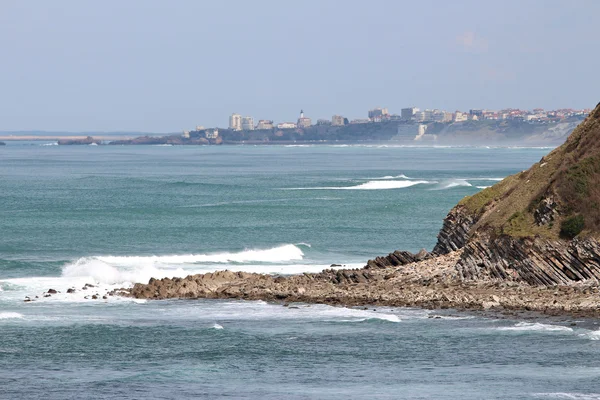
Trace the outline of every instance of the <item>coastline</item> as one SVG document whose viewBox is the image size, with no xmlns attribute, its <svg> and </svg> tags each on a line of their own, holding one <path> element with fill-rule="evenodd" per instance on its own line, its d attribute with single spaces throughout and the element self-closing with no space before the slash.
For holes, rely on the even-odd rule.
<svg viewBox="0 0 600 400">
<path fill-rule="evenodd" d="M 458 251 L 402 265 L 382 268 L 367 267 L 360 269 L 328 269 L 320 273 L 286 276 L 275 276 L 252 273 L 224 271 L 193 275 L 183 278 L 150 279 L 148 284 L 135 284 L 133 288 L 116 290 L 111 294 L 150 300 L 179 299 L 226 299 L 261 300 L 270 302 L 322 304 L 350 307 L 413 307 L 427 309 L 453 309 L 460 312 L 472 312 L 526 319 L 540 317 L 600 318 L 599 298 L 600 288 L 593 282 L 555 286 L 531 286 L 525 283 L 489 279 L 485 280 L 469 281 L 458 279 L 452 269 L 463 252 Z"/>
</svg>

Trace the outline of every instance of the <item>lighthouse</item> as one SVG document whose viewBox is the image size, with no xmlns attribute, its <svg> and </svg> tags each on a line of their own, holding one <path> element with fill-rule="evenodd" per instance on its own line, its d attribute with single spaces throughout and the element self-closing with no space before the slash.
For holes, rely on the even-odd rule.
<svg viewBox="0 0 600 400">
<path fill-rule="evenodd" d="M 302 109 L 300 112 L 300 117 L 298 118 L 297 125 L 300 128 L 309 128 L 311 125 L 311 119 L 304 116 L 304 113 Z"/>
</svg>

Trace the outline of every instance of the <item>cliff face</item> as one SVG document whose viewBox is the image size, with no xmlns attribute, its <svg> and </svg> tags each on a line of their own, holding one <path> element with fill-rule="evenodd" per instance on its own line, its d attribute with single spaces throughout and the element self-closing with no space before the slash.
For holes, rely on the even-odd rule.
<svg viewBox="0 0 600 400">
<path fill-rule="evenodd" d="M 438 242 L 434 249 L 434 254 L 444 254 L 463 248 L 461 257 L 455 268 L 462 279 L 473 280 L 484 278 L 492 278 L 525 282 L 532 285 L 551 285 L 591 279 L 600 280 L 600 165 L 600 104 L 575 130 L 563 145 L 554 150 L 528 170 L 509 177 L 495 185 L 461 201 L 448 215 L 438 236 Z"/>
</svg>

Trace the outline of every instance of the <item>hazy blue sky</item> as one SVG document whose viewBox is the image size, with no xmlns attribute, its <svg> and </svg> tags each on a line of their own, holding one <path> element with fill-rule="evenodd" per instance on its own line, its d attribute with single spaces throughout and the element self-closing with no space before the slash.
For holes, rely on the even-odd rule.
<svg viewBox="0 0 600 400">
<path fill-rule="evenodd" d="M 523 108 L 593 107 L 600 99 L 600 53 L 598 49 L 600 0 L 445 1 L 309 0 L 296 1 L 106 0 L 99 1 L 61 0 L 0 0 L 0 130 L 114 130 L 172 132 L 200 125 L 225 127 L 232 111 L 260 119 L 295 120 L 301 108 L 313 119 L 339 114 L 352 118 L 365 118 L 368 109 L 379 105 L 399 114 L 401 108 L 412 105 L 423 108 L 457 109 L 518 107 Z"/>
</svg>

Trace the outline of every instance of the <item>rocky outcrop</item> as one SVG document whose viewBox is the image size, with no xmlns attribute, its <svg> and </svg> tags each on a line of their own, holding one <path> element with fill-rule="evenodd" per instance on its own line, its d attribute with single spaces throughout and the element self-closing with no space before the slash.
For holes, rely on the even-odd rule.
<svg viewBox="0 0 600 400">
<path fill-rule="evenodd" d="M 61 139 L 57 141 L 58 145 L 89 145 L 93 144 L 98 145 L 102 143 L 102 141 L 100 140 L 95 139 L 90 136 L 85 137 L 87 138 L 77 139 Z"/>
<path fill-rule="evenodd" d="M 491 240 L 479 240 L 468 243 L 463 250 L 462 256 L 456 267 L 459 277 L 464 280 L 494 279 L 523 282 L 535 286 L 567 285 L 579 281 L 589 281 L 597 285 L 600 278 L 600 243 L 594 239 L 575 240 L 571 241 L 553 240 L 548 240 L 540 238 L 528 238 L 518 239 L 505 236 Z"/>
<path fill-rule="evenodd" d="M 600 316 L 599 288 L 585 283 L 559 287 L 555 286 L 533 286 L 523 283 L 482 277 L 476 280 L 460 280 L 455 267 L 461 256 L 461 251 L 448 254 L 401 266 L 373 269 L 337 270 L 327 270 L 317 274 L 306 274 L 284 277 L 240 272 L 222 271 L 179 278 L 152 279 L 146 284 L 137 284 L 130 290 L 120 289 L 112 294 L 145 299 L 168 299 L 173 298 L 196 299 L 200 298 L 262 300 L 286 303 L 297 302 L 352 306 L 377 305 L 399 307 L 449 308 L 473 310 L 519 310 L 536 311 L 551 315 L 568 314 L 579 316 Z"/>
<path fill-rule="evenodd" d="M 408 264 L 423 260 L 432 257 L 432 254 L 428 253 L 425 249 L 423 249 L 416 254 L 406 251 L 396 251 L 391 253 L 387 256 L 381 257 L 377 257 L 373 260 L 369 260 L 365 268 L 369 269 L 374 268 L 382 268 L 399 266 Z"/>
<path fill-rule="evenodd" d="M 443 225 L 437 237 L 438 240 L 436 245 L 433 250 L 433 253 L 440 255 L 449 253 L 461 249 L 468 241 L 471 229 L 477 221 L 477 216 L 469 212 L 466 207 L 460 205 L 453 208 L 443 222 Z"/>
<path fill-rule="evenodd" d="M 4 146 L 7 144 L 4 142 L 0 141 L 0 146 Z"/>
</svg>

